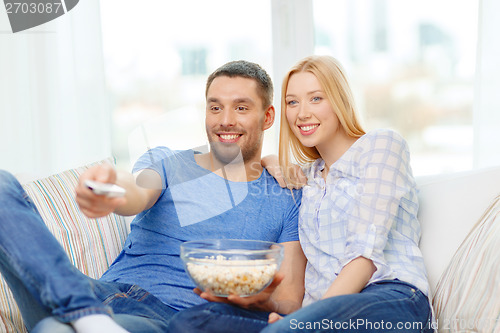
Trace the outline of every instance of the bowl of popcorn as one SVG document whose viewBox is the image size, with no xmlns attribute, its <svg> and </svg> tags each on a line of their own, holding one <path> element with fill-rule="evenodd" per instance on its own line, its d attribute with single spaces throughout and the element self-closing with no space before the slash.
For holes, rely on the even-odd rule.
<svg viewBox="0 0 500 333">
<path fill-rule="evenodd" d="M 217 296 L 224 297 L 234 294 L 244 297 L 257 294 L 269 285 L 278 271 L 283 257 L 283 245 L 272 242 L 250 240 L 219 239 L 215 240 L 202 240 L 183 242 L 180 247 L 180 255 L 187 273 L 201 291 L 208 291 Z"/>
</svg>

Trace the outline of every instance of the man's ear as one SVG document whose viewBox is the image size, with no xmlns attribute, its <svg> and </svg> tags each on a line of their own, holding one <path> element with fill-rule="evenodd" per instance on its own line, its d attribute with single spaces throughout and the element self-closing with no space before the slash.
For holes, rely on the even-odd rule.
<svg viewBox="0 0 500 333">
<path fill-rule="evenodd" d="M 263 126 L 263 130 L 267 130 L 268 129 L 273 125 L 275 118 L 275 111 L 274 106 L 270 105 L 266 110 L 265 112 L 265 116 Z"/>
</svg>

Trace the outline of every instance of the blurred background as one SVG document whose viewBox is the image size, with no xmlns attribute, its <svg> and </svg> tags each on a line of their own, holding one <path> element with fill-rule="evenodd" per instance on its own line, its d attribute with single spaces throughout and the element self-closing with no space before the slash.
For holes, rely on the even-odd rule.
<svg viewBox="0 0 500 333">
<path fill-rule="evenodd" d="M 500 4 L 494 0 L 262 0 L 243 1 L 223 0 L 190 0 L 176 1 L 154 0 L 86 0 L 58 19 L 27 31 L 12 34 L 5 11 L 0 10 L 0 168 L 37 177 L 48 175 L 111 155 L 115 156 L 119 168 L 130 169 L 135 159 L 149 147 L 163 145 L 179 149 L 206 145 L 204 125 L 205 102 L 204 98 L 205 80 L 212 71 L 227 61 L 243 59 L 259 63 L 272 75 L 275 86 L 275 107 L 280 111 L 279 96 L 282 77 L 289 67 L 302 57 L 312 54 L 327 54 L 336 57 L 346 68 L 366 130 L 383 127 L 396 129 L 408 140 L 412 155 L 412 165 L 415 176 L 427 175 L 500 165 L 500 65 L 500 42 L 495 34 L 500 28 L 494 13 L 500 12 Z M 279 122 L 266 134 L 264 154 L 277 153 Z"/>
</svg>

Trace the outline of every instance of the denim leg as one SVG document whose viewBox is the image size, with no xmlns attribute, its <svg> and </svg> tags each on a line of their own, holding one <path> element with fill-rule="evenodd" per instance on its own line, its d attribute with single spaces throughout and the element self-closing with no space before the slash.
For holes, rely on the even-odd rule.
<svg viewBox="0 0 500 333">
<path fill-rule="evenodd" d="M 168 332 L 168 323 L 170 319 L 177 311 L 164 303 L 138 286 L 113 282 L 95 281 L 93 285 L 96 296 L 106 305 L 113 309 L 113 313 L 112 318 L 116 323 L 131 333 L 163 333 Z M 74 333 L 74 329 L 70 324 L 64 323 L 53 317 L 48 317 L 39 322 L 32 331 L 34 333 Z"/>
<path fill-rule="evenodd" d="M 206 303 L 201 305 L 196 306 L 181 311 L 171 319 L 168 331 L 178 333 L 213 333 L 217 332 L 226 333 L 247 333 L 258 332 L 266 326 L 269 312 L 265 312 L 248 310 L 227 304 L 223 303 Z"/>
<path fill-rule="evenodd" d="M 124 328 L 129 332 L 134 333 L 164 333 L 168 332 L 167 328 L 167 324 L 162 321 L 155 319 L 147 318 L 137 315 L 123 314 L 113 315 L 113 320 L 119 325 Z M 47 317 L 38 323 L 30 333 L 75 333 L 75 331 L 71 325 L 71 324 L 61 322 L 54 317 Z"/>
<path fill-rule="evenodd" d="M 68 322 L 84 315 L 96 313 L 109 314 L 110 310 L 102 305 L 93 293 L 91 279 L 80 272 L 72 265 L 64 250 L 45 225 L 36 208 L 19 183 L 10 173 L 0 170 L 0 269 L 13 293 L 20 308 L 26 326 L 30 329 L 40 320 L 49 314 Z"/>
<path fill-rule="evenodd" d="M 19 279 L 9 271 L 4 268 L 1 255 L 0 256 L 0 269 L 3 278 L 4 278 L 13 294 L 17 305 L 21 312 L 25 324 L 29 331 L 38 321 L 51 315 L 48 309 L 42 306 L 39 302 L 25 287 L 20 279 Z"/>
<path fill-rule="evenodd" d="M 122 314 L 118 314 L 113 317 L 113 320 L 119 325 L 124 328 L 129 332 L 134 333 L 164 333 L 168 332 L 167 325 L 161 321 L 136 315 Z M 32 333 L 75 333 L 75 331 L 70 324 L 60 322 L 54 317 L 47 317 L 36 325 L 33 330 L 29 331 Z"/>
<path fill-rule="evenodd" d="M 400 281 L 384 281 L 367 286 L 361 293 L 334 297 L 318 301 L 295 312 L 268 326 L 261 332 L 265 333 L 280 332 L 354 332 L 432 332 L 430 325 L 431 312 L 428 299 L 424 294 L 415 287 Z"/>
<path fill-rule="evenodd" d="M 121 326 L 130 332 L 135 333 L 161 333 L 168 332 L 167 328 L 170 320 L 178 311 L 164 303 L 139 286 L 112 282 L 99 281 L 95 286 L 95 292 L 98 298 L 102 300 L 103 304 L 108 306 L 113 309 L 113 319 Z"/>
</svg>

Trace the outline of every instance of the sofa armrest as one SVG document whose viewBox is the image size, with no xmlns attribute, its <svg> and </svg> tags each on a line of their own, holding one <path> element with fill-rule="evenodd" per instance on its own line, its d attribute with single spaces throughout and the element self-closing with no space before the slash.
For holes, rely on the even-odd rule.
<svg viewBox="0 0 500 333">
<path fill-rule="evenodd" d="M 69 170 L 46 178 L 40 179 L 23 184 L 24 189 L 33 201 L 48 228 L 63 247 L 72 263 L 83 273 L 94 278 L 99 278 L 114 260 L 121 250 L 130 229 L 128 221 L 123 217 L 113 214 L 97 219 L 89 219 L 81 213 L 75 200 L 75 188 L 81 173 L 91 166 L 105 161 L 101 161 L 78 168 Z M 26 332 L 22 319 L 14 299 L 6 283 L 0 275 L 0 333 L 15 332 Z M 107 159 L 108 162 L 113 160 Z"/>
</svg>

